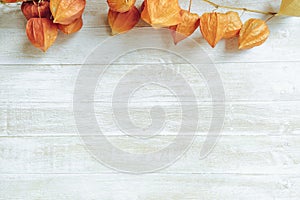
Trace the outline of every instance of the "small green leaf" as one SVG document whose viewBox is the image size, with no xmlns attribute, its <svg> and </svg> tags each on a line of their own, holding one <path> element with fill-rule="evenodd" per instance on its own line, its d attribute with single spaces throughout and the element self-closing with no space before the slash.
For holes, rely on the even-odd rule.
<svg viewBox="0 0 300 200">
<path fill-rule="evenodd" d="M 278 14 L 283 15 L 294 16 L 298 16 L 299 18 L 300 14 L 300 0 L 282 0 L 282 1 L 279 13 Z"/>
</svg>

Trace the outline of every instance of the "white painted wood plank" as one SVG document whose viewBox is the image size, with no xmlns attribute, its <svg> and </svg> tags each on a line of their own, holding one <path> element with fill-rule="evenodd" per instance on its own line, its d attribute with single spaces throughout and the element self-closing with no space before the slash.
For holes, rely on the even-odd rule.
<svg viewBox="0 0 300 200">
<path fill-rule="evenodd" d="M 222 132 L 223 135 L 300 135 L 300 102 L 275 102 L 247 103 L 226 103 L 226 109 L 225 120 Z M 16 103 L 8 105 L 0 105 L 0 136 L 56 136 L 77 135 L 77 130 L 72 105 L 67 103 L 63 104 L 51 103 Z M 155 105 L 161 105 L 167 114 L 164 128 L 161 134 L 172 135 L 177 135 L 181 122 L 181 117 L 180 104 L 176 104 L 169 102 L 153 103 L 150 102 L 142 104 L 129 104 L 130 117 L 137 126 L 141 127 L 148 127 L 151 123 L 151 118 L 148 111 Z M 95 103 L 95 114 L 102 131 L 107 135 L 124 135 L 116 123 L 113 114 L 111 104 L 107 103 Z M 199 103 L 199 124 L 196 135 L 206 135 L 211 122 L 212 112 L 212 106 L 204 103 Z M 120 115 L 126 115 L 123 111 Z M 86 126 L 91 125 L 87 121 Z"/>
<path fill-rule="evenodd" d="M 281 17 L 273 19 L 269 22 L 271 31 L 270 39 L 261 47 L 242 52 L 236 50 L 236 39 L 221 42 L 215 49 L 211 49 L 200 35 L 199 30 L 192 37 L 197 41 L 216 63 L 224 84 L 226 95 L 226 115 L 223 135 L 213 152 L 205 160 L 200 160 L 200 153 L 210 115 L 209 96 L 202 81 L 192 70 L 186 69 L 181 71 L 195 89 L 200 104 L 202 125 L 198 129 L 198 135 L 192 147 L 182 158 L 169 168 L 163 170 L 158 173 L 139 176 L 116 173 L 97 162 L 85 149 L 77 133 L 72 111 L 72 95 L 79 66 L 94 45 L 110 37 L 106 19 L 107 6 L 105 1 L 89 0 L 84 17 L 84 30 L 71 36 L 60 35 L 54 46 L 46 53 L 42 53 L 30 45 L 24 31 L 25 21 L 17 6 L 10 8 L 0 5 L 0 170 L 0 199 L 10 200 L 43 199 L 131 199 L 256 199 L 299 199 L 300 175 L 299 166 L 300 162 L 299 131 L 300 96 L 298 79 L 300 58 L 299 50 L 300 42 L 298 35 L 300 28 L 298 18 Z M 112 144 L 130 151 L 143 152 L 161 148 L 173 139 L 179 119 L 174 99 L 157 88 L 150 88 L 136 96 L 131 108 L 138 124 L 147 124 L 149 120 L 144 111 L 159 102 L 169 113 L 170 128 L 164 133 L 169 135 L 150 139 L 141 144 L 131 138 L 120 136 L 120 132 L 113 126 L 109 104 L 109 99 L 113 82 L 129 68 L 137 64 L 158 63 L 182 63 L 182 61 L 158 51 L 137 51 L 129 56 L 119 59 L 117 65 L 105 77 L 103 86 L 96 97 L 97 115 Z M 277 10 L 281 0 L 228 1 L 216 0 L 220 4 L 232 5 L 271 11 Z M 144 41 L 152 42 L 149 38 L 161 38 L 162 42 L 172 45 L 171 37 L 167 34 L 148 35 L 146 30 Z M 197 12 L 212 11 L 210 6 L 200 1 L 194 1 L 192 10 Z M 243 21 L 250 17 L 267 18 L 262 15 L 244 13 L 242 17 Z M 192 54 L 194 52 L 184 41 L 179 47 Z M 136 42 L 135 37 L 129 34 L 124 44 Z M 181 0 L 181 5 L 186 8 L 189 1 Z M 145 27 L 146 23 L 140 22 L 138 27 Z"/>
<path fill-rule="evenodd" d="M 224 64 L 217 64 L 216 69 L 218 70 L 223 83 L 227 102 L 235 102 L 248 101 L 252 102 L 263 101 L 300 101 L 300 83 L 297 76 L 300 72 L 299 66 L 300 62 L 280 62 L 276 63 Z M 74 88 L 80 67 L 80 65 L 73 66 L 51 65 L 2 65 L 0 68 L 0 102 L 10 104 L 25 102 L 33 103 L 48 102 L 56 102 L 71 103 L 73 99 Z M 148 65 L 131 65 L 125 64 L 123 65 L 111 65 L 100 81 L 95 96 L 95 101 L 100 102 L 111 102 L 113 92 L 121 77 L 138 66 L 140 70 L 147 69 Z M 199 102 L 211 102 L 211 98 L 205 81 L 201 76 L 191 65 L 170 64 L 166 66 L 176 71 L 185 78 L 192 88 Z M 148 86 L 134 96 L 136 102 L 172 102 L 177 101 L 172 93 L 168 92 L 165 88 Z M 139 82 L 129 79 L 128 83 L 135 85 Z M 175 81 L 173 88 L 179 87 Z M 123 102 L 127 102 L 126 98 Z M 103 65 L 101 67 L 107 67 Z"/>
<path fill-rule="evenodd" d="M 212 152 L 204 159 L 200 159 L 200 152 L 206 136 L 197 136 L 192 146 L 186 153 L 186 154 L 168 168 L 163 169 L 160 173 L 181 173 L 228 174 L 290 174 L 299 175 L 300 171 L 300 148 L 299 144 L 300 140 L 299 136 L 222 136 Z M 79 136 L 67 137 L 2 137 L 0 141 L 0 174 L 26 174 L 69 173 L 82 173 L 86 174 L 97 173 L 110 173 L 115 171 L 106 167 L 99 162 L 88 152 Z M 109 141 L 118 148 L 128 152 L 145 154 L 151 152 L 164 148 L 174 140 L 174 136 L 159 136 L 148 139 L 139 139 L 131 137 L 119 136 L 114 137 L 108 137 Z M 170 151 L 170 156 L 177 152 Z"/>
<path fill-rule="evenodd" d="M 105 175 L 64 175 L 58 174 L 56 175 L 0 175 L 0 194 L 1 198 L 7 200 L 27 200 L 36 199 L 51 200 L 55 199 L 78 200 L 84 199 L 87 200 L 104 199 L 117 200 L 155 200 L 159 199 L 174 200 L 180 200 L 184 199 L 195 200 L 201 199 L 206 200 L 222 199 L 223 200 L 241 199 L 248 200 L 258 199 L 271 200 L 277 199 L 284 200 L 298 200 L 299 194 L 300 180 L 299 176 L 281 176 L 227 175 L 220 174 L 212 175 L 206 175 L 196 174 L 184 175 L 180 174 L 176 175 L 159 175 L 153 174 L 136 176 L 123 174 Z"/>
</svg>

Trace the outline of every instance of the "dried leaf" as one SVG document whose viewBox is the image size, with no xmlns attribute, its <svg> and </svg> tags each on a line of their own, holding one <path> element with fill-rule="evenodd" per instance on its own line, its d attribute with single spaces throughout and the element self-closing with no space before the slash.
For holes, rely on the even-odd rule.
<svg viewBox="0 0 300 200">
<path fill-rule="evenodd" d="M 218 42 L 222 39 L 226 31 L 228 23 L 228 18 L 226 14 L 213 12 L 214 13 L 204 13 L 200 18 L 200 29 L 203 36 L 212 47 L 214 48 Z"/>
<path fill-rule="evenodd" d="M 56 39 L 58 32 L 57 25 L 56 25 L 50 20 L 46 18 L 32 18 L 27 21 L 26 29 L 26 33 L 29 40 L 34 46 L 40 49 L 45 52 L 52 45 Z"/>
<path fill-rule="evenodd" d="M 86 2 L 85 0 L 51 0 L 50 2 L 50 6 L 51 12 L 54 18 L 54 23 L 57 23 L 67 25 L 73 22 L 77 19 L 80 18 L 84 10 Z"/>
<path fill-rule="evenodd" d="M 112 33 L 113 35 L 126 32 L 132 29 L 138 22 L 140 18 L 140 14 L 138 10 L 134 5 L 128 12 L 121 13 L 110 10 L 109 9 L 108 18 L 108 22 L 112 30 Z"/>
<path fill-rule="evenodd" d="M 227 28 L 223 37 L 223 38 L 228 39 L 233 37 L 238 36 L 238 34 L 240 30 L 241 29 L 243 24 L 240 18 L 238 13 L 236 12 L 230 11 L 226 13 L 226 14 L 228 18 L 228 23 Z"/>
<path fill-rule="evenodd" d="M 83 21 L 81 16 L 80 18 L 79 18 L 72 23 L 68 25 L 64 25 L 58 24 L 58 25 L 59 31 L 60 29 L 63 33 L 67 34 L 71 34 L 77 32 L 82 28 L 83 24 Z"/>
<path fill-rule="evenodd" d="M 240 31 L 239 36 L 239 49 L 247 49 L 252 48 L 256 46 L 258 46 L 264 43 L 267 39 L 270 33 L 270 32 L 267 25 L 264 20 L 258 19 L 254 19 L 252 18 L 245 22 L 245 23 Z"/>
<path fill-rule="evenodd" d="M 107 0 L 107 2 L 109 6 L 110 9 L 117 12 L 126 12 L 130 10 L 134 5 L 136 1 L 137 0 Z"/>
<path fill-rule="evenodd" d="M 169 28 L 173 31 L 171 32 L 174 40 L 174 43 L 177 44 L 177 43 L 191 35 L 198 27 L 199 25 L 199 18 L 198 14 L 190 13 L 190 12 L 185 10 L 181 10 L 180 15 L 181 13 L 182 20 L 178 25 L 172 26 Z"/>
<path fill-rule="evenodd" d="M 160 27 L 167 27 L 179 24 L 181 21 L 181 17 L 180 12 L 181 10 L 179 6 L 178 0 L 145 0 L 145 7 L 142 12 L 141 16 L 144 21 L 150 21 L 151 26 Z"/>
<path fill-rule="evenodd" d="M 40 1 L 42 2 L 36 1 L 26 1 L 28 2 L 23 2 L 21 6 L 21 9 L 23 13 L 27 20 L 28 20 L 31 18 L 50 18 L 51 16 L 50 8 L 49 4 L 51 4 L 47 1 Z"/>
<path fill-rule="evenodd" d="M 279 14 L 283 15 L 294 16 L 298 16 L 299 18 L 300 14 L 300 0 L 282 0 L 281 6 L 280 9 Z"/>
</svg>

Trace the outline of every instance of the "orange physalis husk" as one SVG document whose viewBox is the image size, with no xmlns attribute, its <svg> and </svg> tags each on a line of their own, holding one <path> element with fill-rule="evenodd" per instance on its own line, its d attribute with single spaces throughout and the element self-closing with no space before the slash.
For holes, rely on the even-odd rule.
<svg viewBox="0 0 300 200">
<path fill-rule="evenodd" d="M 181 10 L 182 21 L 178 25 L 172 26 L 170 27 L 172 36 L 173 36 L 174 42 L 176 44 L 189 36 L 198 28 L 199 24 L 199 18 L 198 14 L 190 13 L 190 12 L 185 10 Z"/>
<path fill-rule="evenodd" d="M 46 18 L 32 18 L 28 20 L 26 27 L 26 33 L 29 40 L 34 46 L 40 49 L 45 52 L 52 45 L 56 39 L 58 33 L 58 29 L 56 24 L 55 24 L 50 20 Z"/>
<path fill-rule="evenodd" d="M 64 25 L 58 24 L 58 25 L 59 31 L 60 29 L 63 33 L 67 34 L 71 34 L 74 33 L 78 31 L 82 28 L 83 24 L 83 21 L 81 16 L 80 18 L 79 18 L 72 23 L 68 25 Z"/>
<path fill-rule="evenodd" d="M 270 32 L 267 25 L 264 20 L 258 19 L 254 19 L 252 18 L 245 22 L 245 23 L 241 29 L 239 35 L 239 49 L 247 49 L 252 48 L 256 46 L 258 46 L 264 43 L 267 39 L 270 33 Z"/>
<path fill-rule="evenodd" d="M 222 39 L 226 31 L 228 22 L 228 17 L 225 15 L 227 14 L 212 12 L 214 13 L 204 13 L 200 18 L 200 29 L 203 36 L 212 47 L 214 48 L 218 42 Z"/>
<path fill-rule="evenodd" d="M 144 6 L 148 3 L 145 1 L 144 0 L 141 6 L 141 16 L 142 20 L 149 24 L 151 24 L 150 15 L 149 17 L 148 9 L 145 9 L 146 6 Z"/>
<path fill-rule="evenodd" d="M 108 15 L 108 22 L 112 30 L 112 35 L 118 34 L 120 33 L 124 33 L 132 29 L 138 22 L 140 18 L 140 14 L 138 10 L 134 5 L 128 12 L 123 13 L 115 12 L 116 11 L 109 10 Z"/>
<path fill-rule="evenodd" d="M 80 18 L 84 10 L 86 2 L 85 0 L 51 0 L 50 2 L 50 6 L 51 12 L 54 18 L 54 23 L 58 23 L 60 24 L 67 25 L 75 21 L 76 19 Z"/>
<path fill-rule="evenodd" d="M 144 21 L 149 21 L 152 26 L 157 27 L 167 27 L 179 24 L 181 21 L 181 17 L 180 12 L 181 10 L 179 6 L 178 0 L 145 0 L 145 7 L 142 12 L 141 17 Z"/>
<path fill-rule="evenodd" d="M 136 1 L 137 0 L 107 0 L 107 2 L 109 6 L 110 9 L 117 12 L 126 12 L 130 10 L 134 5 Z"/>
<path fill-rule="evenodd" d="M 26 1 L 28 2 L 23 2 L 21 6 L 21 9 L 23 13 L 27 20 L 28 20 L 31 18 L 50 18 L 51 16 L 50 8 L 49 4 L 51 4 L 47 1 L 40 1 L 42 2 L 34 1 Z"/>
<path fill-rule="evenodd" d="M 238 36 L 238 34 L 240 30 L 241 29 L 243 24 L 240 18 L 238 13 L 236 12 L 230 11 L 226 13 L 226 14 L 228 18 L 228 23 L 226 31 L 223 37 L 223 38 L 228 39 L 233 37 Z"/>
</svg>

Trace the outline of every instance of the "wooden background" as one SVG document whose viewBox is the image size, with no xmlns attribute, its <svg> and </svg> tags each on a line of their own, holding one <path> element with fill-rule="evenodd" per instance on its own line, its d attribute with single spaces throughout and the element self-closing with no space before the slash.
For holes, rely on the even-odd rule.
<svg viewBox="0 0 300 200">
<path fill-rule="evenodd" d="M 55 44 L 46 54 L 31 46 L 25 34 L 25 20 L 21 13 L 18 5 L 1 5 L 0 10 L 0 200 L 67 199 L 73 200 L 86 199 L 144 200 L 219 199 L 225 200 L 240 199 L 300 199 L 300 83 L 299 78 L 300 66 L 300 18 L 282 17 L 274 18 L 268 23 L 271 31 L 270 39 L 262 46 L 248 51 L 237 51 L 237 39 L 220 42 L 215 49 L 210 48 L 198 31 L 192 36 L 209 55 L 215 64 L 223 81 L 226 94 L 226 114 L 222 136 L 212 153 L 204 160 L 200 160 L 200 150 L 206 133 L 211 107 L 206 101 L 207 93 L 201 92 L 197 93 L 202 110 L 201 115 L 204 125 L 199 127 L 195 142 L 186 154 L 169 168 L 151 174 L 135 175 L 119 173 L 104 166 L 96 160 L 86 150 L 78 135 L 73 114 L 72 102 L 74 86 L 80 66 L 93 47 L 110 36 L 106 20 L 107 6 L 104 0 L 89 0 L 84 15 L 84 27 L 80 32 L 70 36 L 60 34 Z M 107 94 L 110 92 L 110 83 L 117 80 L 127 68 L 150 60 L 155 64 L 170 64 L 180 68 L 181 63 L 172 64 L 172 59 L 161 57 L 153 51 L 153 54 L 137 54 L 120 60 L 119 67 L 113 67 L 107 73 L 101 95 L 96 99 L 97 115 L 112 142 L 118 146 L 134 152 L 142 152 L 146 149 L 138 147 L 114 128 Z M 149 116 L 144 112 L 159 101 L 168 110 L 171 124 L 168 135 L 159 136 L 146 147 L 150 149 L 160 148 L 167 141 L 176 134 L 175 128 L 178 117 L 178 111 L 173 99 L 158 88 L 148 88 L 138 95 L 132 105 L 133 118 L 137 124 L 142 125 L 149 123 Z M 270 11 L 278 11 L 280 0 L 219 0 L 218 3 Z M 200 1 L 194 1 L 192 11 L 201 14 L 214 8 Z M 206 91 L 204 85 L 198 82 L 195 73 L 183 70 L 193 81 L 193 87 L 198 91 Z M 243 21 L 251 17 L 266 19 L 266 15 L 241 13 Z M 182 7 L 188 8 L 188 0 L 180 0 Z M 146 26 L 144 22 L 140 22 L 138 26 Z"/>
</svg>

